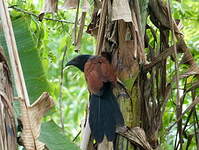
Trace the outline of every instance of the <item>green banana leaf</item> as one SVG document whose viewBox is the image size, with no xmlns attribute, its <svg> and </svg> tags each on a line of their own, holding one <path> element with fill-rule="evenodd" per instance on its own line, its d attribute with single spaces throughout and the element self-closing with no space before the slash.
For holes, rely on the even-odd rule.
<svg viewBox="0 0 199 150">
<path fill-rule="evenodd" d="M 24 17 L 21 17 L 12 21 L 13 25 L 15 36 L 16 41 L 22 67 L 26 85 L 27 86 L 28 94 L 30 99 L 30 103 L 33 103 L 44 91 L 49 92 L 50 92 L 50 88 L 46 78 L 46 74 L 45 74 L 39 54 L 38 50 L 36 49 L 35 42 L 32 37 L 29 28 L 29 19 Z M 0 30 L 0 43 L 7 52 L 7 48 L 3 32 L 4 31 Z"/>
<path fill-rule="evenodd" d="M 62 132 L 61 127 L 60 129 L 54 121 L 50 121 L 42 124 L 41 129 L 41 133 L 39 139 L 41 142 L 45 143 L 49 150 L 79 150 L 79 148 L 74 144 L 70 142 L 68 141 L 70 141 Z"/>
</svg>

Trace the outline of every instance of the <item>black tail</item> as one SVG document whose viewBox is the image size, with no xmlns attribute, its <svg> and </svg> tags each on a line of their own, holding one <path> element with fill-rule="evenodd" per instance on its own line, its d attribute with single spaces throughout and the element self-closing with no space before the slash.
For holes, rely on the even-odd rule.
<svg viewBox="0 0 199 150">
<path fill-rule="evenodd" d="M 108 84 L 104 84 L 102 91 L 103 91 L 101 96 L 99 96 L 92 94 L 90 97 L 90 109 L 89 122 L 91 130 L 91 134 L 92 136 L 97 142 L 98 143 L 102 142 L 104 136 L 106 136 L 109 141 L 113 141 L 115 138 L 115 133 L 116 127 L 125 125 L 124 124 L 124 120 L 121 112 L 117 103 L 116 98 L 113 94 L 112 89 L 110 83 Z"/>
</svg>

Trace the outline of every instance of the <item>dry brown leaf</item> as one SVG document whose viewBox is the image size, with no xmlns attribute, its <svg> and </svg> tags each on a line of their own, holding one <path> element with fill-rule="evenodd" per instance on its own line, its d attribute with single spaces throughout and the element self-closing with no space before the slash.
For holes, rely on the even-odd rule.
<svg viewBox="0 0 199 150">
<path fill-rule="evenodd" d="M 90 5 L 88 1 L 87 0 L 83 0 L 82 11 L 84 12 L 88 12 L 90 7 Z"/>
<path fill-rule="evenodd" d="M 13 109 L 11 104 L 13 100 L 13 96 L 12 87 L 10 80 L 10 76 L 7 64 L 5 58 L 2 53 L 2 49 L 3 50 L 0 46 L 0 150 L 16 150 L 17 145 L 16 144 L 16 128 L 14 116 Z"/>
<path fill-rule="evenodd" d="M 57 12 L 58 0 L 45 0 L 44 9 L 43 7 L 42 13 L 53 13 Z"/>
<path fill-rule="evenodd" d="M 16 144 L 16 136 L 15 125 L 15 121 L 13 117 L 15 116 L 11 115 L 10 114 L 8 109 L 7 103 L 2 95 L 0 95 L 0 149 L 3 150 L 16 150 L 17 145 Z M 9 103 L 11 103 L 10 101 Z"/>
<path fill-rule="evenodd" d="M 73 45 L 75 45 L 76 47 L 77 43 L 77 36 L 78 24 L 79 14 L 80 8 L 79 10 L 80 4 L 80 0 L 78 0 L 77 3 L 77 7 L 75 21 L 72 33 L 72 37 Z"/>
<path fill-rule="evenodd" d="M 121 19 L 125 21 L 126 22 L 132 22 L 132 19 L 131 12 L 128 0 L 113 0 L 112 9 L 112 21 L 118 20 L 122 20 Z"/>
<path fill-rule="evenodd" d="M 62 8 L 66 10 L 71 9 L 76 9 L 78 5 L 78 0 L 65 0 L 64 3 L 63 7 Z"/>
<path fill-rule="evenodd" d="M 145 64 L 146 62 L 146 58 L 144 50 L 144 41 L 140 31 L 138 23 L 139 21 L 136 16 L 134 10 L 132 10 L 132 16 L 133 20 L 132 24 L 133 24 L 130 29 L 132 33 L 131 34 L 133 37 L 135 47 L 133 48 L 135 48 L 134 53 L 135 51 L 134 56 L 136 59 L 137 57 L 140 64 Z"/>
<path fill-rule="evenodd" d="M 137 76 L 139 72 L 139 66 L 136 60 L 132 57 L 130 56 L 132 56 L 129 50 L 130 44 L 131 41 L 127 41 L 123 43 L 125 44 L 125 45 L 117 50 L 117 54 L 114 54 L 113 59 L 113 65 L 116 69 L 117 67 L 118 77 L 122 80 L 128 79 L 131 75 L 131 77 L 137 77 Z M 124 58 L 126 59 L 123 59 Z"/>
<path fill-rule="evenodd" d="M 40 22 L 41 21 L 42 21 L 45 15 L 45 13 L 53 13 L 57 12 L 58 4 L 58 0 L 45 0 L 44 6 L 42 10 L 38 16 Z"/>
<path fill-rule="evenodd" d="M 139 66 L 135 58 L 135 56 L 136 46 L 134 38 L 131 40 L 127 40 L 126 37 L 128 33 L 129 35 L 128 24 L 121 20 L 119 21 L 118 22 L 118 29 L 117 27 L 118 32 L 119 40 L 117 40 L 117 43 L 119 43 L 119 47 L 118 48 L 115 52 L 113 56 L 112 62 L 118 73 L 118 77 L 122 80 L 128 79 L 130 76 L 135 77 L 138 75 L 139 70 Z"/>
<path fill-rule="evenodd" d="M 21 109 L 22 114 L 21 115 L 21 120 L 23 125 L 23 129 L 22 134 L 21 136 L 26 150 L 43 150 L 44 148 L 44 143 L 40 142 L 38 139 L 40 134 L 41 120 L 43 116 L 48 110 L 54 106 L 54 104 L 53 100 L 46 91 L 30 106 L 28 108 L 24 102 L 24 100 L 20 99 Z"/>
<path fill-rule="evenodd" d="M 102 8 L 102 1 L 98 0 L 94 0 L 94 5 L 97 9 L 98 7 L 98 10 Z"/>
<path fill-rule="evenodd" d="M 99 19 L 100 17 L 98 13 L 98 9 L 96 3 L 94 6 L 94 10 L 95 10 L 92 15 L 92 19 L 90 23 L 87 28 L 86 32 L 89 34 L 90 34 L 96 38 L 97 40 L 98 29 L 99 25 L 98 22 L 99 24 Z"/>
<path fill-rule="evenodd" d="M 76 43 L 75 51 L 78 52 L 80 51 L 81 45 L 81 41 L 83 33 L 84 26 L 85 24 L 86 12 L 82 12 L 80 25 L 78 33 L 78 35 Z"/>
<path fill-rule="evenodd" d="M 96 52 L 97 55 L 98 53 L 98 56 L 101 52 L 102 50 L 103 52 L 103 44 L 105 37 L 104 39 L 105 29 L 106 26 L 105 25 L 106 18 L 108 11 L 108 1 L 104 0 L 102 3 L 102 7 L 100 15 L 99 26 L 97 36 Z"/>
<path fill-rule="evenodd" d="M 125 128 L 127 127 L 121 127 L 123 128 L 118 128 L 117 131 L 117 133 L 125 137 L 130 141 L 141 146 L 143 149 L 148 150 L 153 150 L 153 149 L 148 142 L 147 139 L 146 135 L 143 129 L 139 127 L 135 127 L 130 129 Z"/>
</svg>

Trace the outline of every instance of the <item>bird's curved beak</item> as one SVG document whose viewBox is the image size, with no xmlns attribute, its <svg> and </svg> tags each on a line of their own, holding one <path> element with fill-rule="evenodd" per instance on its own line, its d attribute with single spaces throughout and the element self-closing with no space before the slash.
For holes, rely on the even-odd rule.
<svg viewBox="0 0 199 150">
<path fill-rule="evenodd" d="M 81 70 L 82 71 L 84 71 L 84 66 L 86 62 L 91 56 L 92 55 L 80 55 L 74 58 L 68 62 L 66 63 L 65 67 L 70 66 L 74 66 Z"/>
<path fill-rule="evenodd" d="M 73 62 L 71 61 L 67 62 L 64 66 L 64 69 L 62 70 L 67 70 L 72 64 L 73 66 Z"/>
<path fill-rule="evenodd" d="M 66 67 L 72 65 L 73 65 L 72 61 L 70 61 L 66 63 L 64 67 Z"/>
</svg>

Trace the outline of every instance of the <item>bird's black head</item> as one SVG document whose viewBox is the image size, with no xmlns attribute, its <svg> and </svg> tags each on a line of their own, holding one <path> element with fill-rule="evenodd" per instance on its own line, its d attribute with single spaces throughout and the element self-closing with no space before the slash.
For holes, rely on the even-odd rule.
<svg viewBox="0 0 199 150">
<path fill-rule="evenodd" d="M 87 61 L 91 56 L 92 55 L 80 55 L 76 57 L 69 61 L 65 66 L 65 67 L 68 66 L 72 65 L 78 68 L 82 71 L 84 71 L 84 66 Z"/>
</svg>

